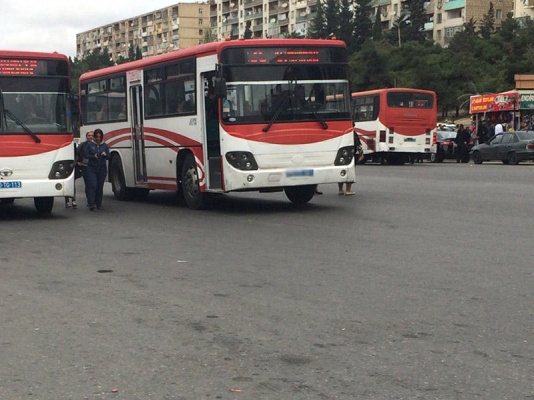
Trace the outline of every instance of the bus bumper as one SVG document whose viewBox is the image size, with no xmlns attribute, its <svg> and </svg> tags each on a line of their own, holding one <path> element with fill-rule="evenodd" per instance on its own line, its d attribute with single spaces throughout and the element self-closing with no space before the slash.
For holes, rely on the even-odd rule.
<svg viewBox="0 0 534 400">
<path fill-rule="evenodd" d="M 332 183 L 349 182 L 354 182 L 355 178 L 354 160 L 351 164 L 344 166 L 326 167 L 279 169 L 242 171 L 228 166 L 225 172 L 225 185 L 224 192 L 239 191 L 259 190 L 269 188 L 276 188 L 290 186 L 312 185 Z"/>
<path fill-rule="evenodd" d="M 72 174 L 69 178 L 61 180 L 24 180 L 20 181 L 0 180 L 0 198 L 22 198 L 45 197 L 74 197 L 74 188 L 75 182 L 74 177 Z"/>
</svg>

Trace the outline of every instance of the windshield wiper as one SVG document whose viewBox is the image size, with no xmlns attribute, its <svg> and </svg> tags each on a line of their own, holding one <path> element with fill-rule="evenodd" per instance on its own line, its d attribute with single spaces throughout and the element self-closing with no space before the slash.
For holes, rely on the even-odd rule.
<svg viewBox="0 0 534 400">
<path fill-rule="evenodd" d="M 283 110 L 286 104 L 288 103 L 290 96 L 288 96 L 284 98 L 284 99 L 269 122 L 267 126 L 262 129 L 264 131 L 262 132 L 267 132 L 278 118 L 280 114 Z"/>
<path fill-rule="evenodd" d="M 313 114 L 315 117 L 319 122 L 324 130 L 328 129 L 328 125 L 327 124 L 319 115 L 316 111 L 313 111 Z"/>
<path fill-rule="evenodd" d="M 33 137 L 33 138 L 36 143 L 40 143 L 41 139 L 33 132 L 17 117 L 9 110 L 4 108 L 3 111 L 4 115 L 4 119 L 6 114 L 8 116 L 20 126 L 21 126 L 24 131 Z M 6 120 L 6 124 L 7 126 L 7 122 Z"/>
</svg>

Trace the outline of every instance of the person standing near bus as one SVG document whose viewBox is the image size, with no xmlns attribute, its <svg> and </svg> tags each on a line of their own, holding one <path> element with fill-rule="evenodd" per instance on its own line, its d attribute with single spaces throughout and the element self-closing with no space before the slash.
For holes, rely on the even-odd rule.
<svg viewBox="0 0 534 400">
<path fill-rule="evenodd" d="M 91 130 L 86 133 L 86 141 L 80 144 L 79 145 L 76 152 L 76 165 L 75 167 L 79 172 L 84 181 L 86 198 L 88 198 L 88 192 L 87 190 L 89 186 L 87 179 L 86 171 L 87 165 L 87 160 L 85 157 L 85 149 L 88 142 L 92 142 L 94 137 L 94 132 Z M 75 196 L 72 202 L 72 207 L 75 208 L 77 207 L 76 201 L 76 188 L 75 190 Z M 79 175 L 75 178 L 78 179 Z"/>
<path fill-rule="evenodd" d="M 103 142 L 103 137 L 104 135 L 101 129 L 94 129 L 94 139 L 85 146 L 84 155 L 87 160 L 86 174 L 87 178 L 86 183 L 86 189 L 88 205 L 90 210 L 101 209 L 103 194 L 103 188 L 107 174 L 107 162 L 110 158 L 109 148 L 107 144 Z"/>
<path fill-rule="evenodd" d="M 456 140 L 457 147 L 456 150 L 456 155 L 457 163 L 464 162 L 468 162 L 468 153 L 467 149 L 468 143 L 471 139 L 471 135 L 469 129 L 465 128 L 463 124 L 460 124 L 457 131 Z"/>
</svg>

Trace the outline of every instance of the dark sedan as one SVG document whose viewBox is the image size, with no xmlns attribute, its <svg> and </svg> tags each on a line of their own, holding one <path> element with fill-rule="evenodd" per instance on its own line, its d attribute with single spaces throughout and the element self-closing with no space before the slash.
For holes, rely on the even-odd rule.
<svg viewBox="0 0 534 400">
<path fill-rule="evenodd" d="M 441 163 L 446 159 L 457 159 L 457 151 L 456 138 L 457 132 L 453 131 L 442 131 L 438 130 L 436 133 L 436 138 L 435 142 L 436 148 L 436 152 L 431 154 L 430 161 L 435 163 L 437 162 Z M 467 145 L 469 150 L 473 146 L 473 141 L 470 141 Z M 466 158 L 461 162 L 469 162 L 469 156 L 470 155 L 466 154 Z"/>
<path fill-rule="evenodd" d="M 470 154 L 472 159 L 475 164 L 480 164 L 484 161 L 496 160 L 500 160 L 505 164 L 510 164 L 515 165 L 524 160 L 534 160 L 534 131 L 507 131 L 492 138 L 486 143 L 475 146 L 471 149 Z"/>
</svg>

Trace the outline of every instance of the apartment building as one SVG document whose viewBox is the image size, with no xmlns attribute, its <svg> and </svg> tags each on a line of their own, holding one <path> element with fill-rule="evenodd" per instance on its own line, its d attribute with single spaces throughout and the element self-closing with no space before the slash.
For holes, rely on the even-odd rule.
<svg viewBox="0 0 534 400">
<path fill-rule="evenodd" d="M 289 34 L 294 33 L 298 35 L 305 36 L 310 23 L 315 16 L 318 0 L 210 0 L 210 24 L 218 40 L 243 38 L 248 25 L 252 38 L 282 38 Z"/>
<path fill-rule="evenodd" d="M 127 58 L 130 46 L 141 49 L 143 57 L 165 53 L 173 50 L 190 47 L 204 42 L 205 29 L 209 29 L 210 20 L 209 15 L 210 9 L 209 3 L 180 3 L 144 14 L 108 24 L 76 35 L 77 57 L 81 59 L 97 48 L 107 48 L 112 59 L 116 61 L 120 56 Z"/>
<path fill-rule="evenodd" d="M 431 0 L 425 4 L 425 8 L 427 15 L 427 22 L 424 28 L 429 38 L 443 46 L 447 46 L 450 41 L 455 34 L 463 29 L 464 24 L 468 22 L 472 19 L 478 26 L 490 8 L 490 1 L 493 3 L 495 15 L 495 27 L 499 27 L 509 12 L 513 12 L 514 6 L 514 0 Z M 394 26 L 396 21 L 408 7 L 406 1 L 394 0 L 374 0 L 372 4 L 373 8 L 381 14 L 382 31 L 390 29 Z M 527 0 L 534 3 L 534 0 Z"/>
</svg>

